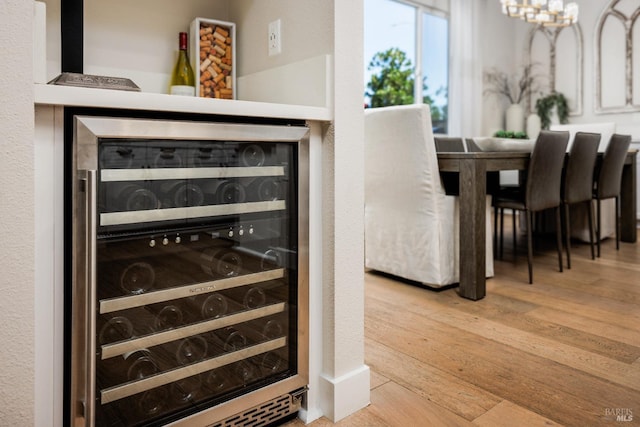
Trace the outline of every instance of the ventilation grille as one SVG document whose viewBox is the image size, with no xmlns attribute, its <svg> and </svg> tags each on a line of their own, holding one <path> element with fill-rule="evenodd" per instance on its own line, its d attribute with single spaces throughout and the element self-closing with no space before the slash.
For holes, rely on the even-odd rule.
<svg viewBox="0 0 640 427">
<path fill-rule="evenodd" d="M 301 406 L 303 397 L 306 392 L 306 387 L 290 394 L 283 395 L 249 409 L 241 413 L 232 416 L 211 425 L 208 427 L 257 427 L 266 426 L 299 410 Z"/>
</svg>

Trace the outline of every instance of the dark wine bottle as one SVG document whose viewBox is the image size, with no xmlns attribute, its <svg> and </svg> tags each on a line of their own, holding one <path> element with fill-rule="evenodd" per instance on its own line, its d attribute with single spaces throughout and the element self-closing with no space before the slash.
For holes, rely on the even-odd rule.
<svg viewBox="0 0 640 427">
<path fill-rule="evenodd" d="M 235 327 L 226 327 L 226 328 L 219 330 L 213 332 L 213 338 L 212 336 L 213 345 L 219 348 L 221 342 L 223 352 L 234 352 L 247 346 L 247 339 L 245 335 Z"/>
<path fill-rule="evenodd" d="M 196 313 L 199 319 L 206 320 L 217 318 L 226 314 L 228 309 L 228 303 L 226 298 L 220 293 L 215 292 L 191 297 L 184 300 L 185 303 L 189 308 L 191 312 Z"/>
<path fill-rule="evenodd" d="M 180 167 L 184 164 L 182 158 L 175 147 L 160 147 L 159 151 L 154 160 L 154 168 L 175 168 Z"/>
<path fill-rule="evenodd" d="M 98 344 L 103 345 L 129 339 L 133 336 L 133 324 L 127 317 L 119 315 L 111 316 L 105 321 L 100 322 L 105 316 L 103 315 L 99 320 L 100 324 L 98 336 Z"/>
<path fill-rule="evenodd" d="M 163 194 L 162 199 L 161 198 L 163 207 L 178 207 L 201 206 L 204 202 L 204 193 L 198 184 L 183 180 L 172 181 L 164 182 L 160 184 L 160 190 Z"/>
<path fill-rule="evenodd" d="M 156 279 L 155 269 L 150 263 L 138 261 L 129 264 L 120 272 L 119 282 L 120 288 L 125 294 L 136 295 L 141 294 L 150 290 L 154 287 Z"/>
<path fill-rule="evenodd" d="M 232 371 L 234 379 L 240 385 L 246 385 L 254 381 L 258 378 L 257 370 L 255 365 L 245 360 L 240 360 L 242 361 L 237 362 L 232 365 Z"/>
<path fill-rule="evenodd" d="M 176 381 L 170 384 L 170 396 L 176 405 L 182 405 L 194 403 L 202 389 L 203 383 L 202 378 L 198 375 L 185 378 Z"/>
<path fill-rule="evenodd" d="M 228 248 L 212 248 L 204 250 L 200 257 L 201 268 L 206 273 L 212 276 L 231 277 L 235 277 L 241 273 L 243 265 L 243 261 L 240 254 Z"/>
<path fill-rule="evenodd" d="M 183 325 L 184 321 L 183 311 L 178 304 L 169 303 L 165 305 L 159 305 L 151 306 L 150 311 L 155 314 L 153 328 L 156 331 L 160 331 L 179 327 Z"/>
<path fill-rule="evenodd" d="M 286 361 L 275 352 L 268 352 L 258 357 L 258 365 L 260 369 L 263 376 L 273 375 L 286 370 L 287 366 Z"/>
<path fill-rule="evenodd" d="M 146 188 L 139 184 L 132 182 L 124 183 L 113 183 L 108 186 L 103 187 L 106 192 L 106 205 L 103 210 L 110 211 L 133 211 L 158 209 L 158 198 L 150 189 Z"/>
<path fill-rule="evenodd" d="M 247 309 L 254 309 L 265 305 L 267 301 L 267 297 L 263 288 L 259 286 L 252 286 L 250 287 L 233 288 L 224 291 L 226 297 L 232 301 L 240 304 Z"/>
<path fill-rule="evenodd" d="M 214 396 L 227 390 L 233 385 L 228 367 L 220 367 L 207 372 L 203 374 L 204 378 L 204 387 Z"/>
<path fill-rule="evenodd" d="M 140 349 L 122 355 L 98 361 L 97 369 L 98 373 L 98 384 L 103 388 L 141 379 L 158 373 L 160 370 L 156 357 L 147 349 Z"/>
<path fill-rule="evenodd" d="M 134 159 L 134 150 L 130 147 L 108 144 L 110 145 L 104 145 L 100 147 L 99 162 L 101 168 L 106 169 L 124 169 L 132 167 Z"/>
<path fill-rule="evenodd" d="M 135 404 L 136 412 L 143 418 L 149 418 L 158 415 L 167 408 L 167 403 L 169 395 L 168 387 L 164 386 L 146 391 L 139 395 L 139 397 L 135 397 Z"/>
<path fill-rule="evenodd" d="M 161 347 L 163 352 L 167 354 L 168 362 L 173 361 L 178 366 L 187 365 L 201 361 L 207 357 L 208 349 L 208 344 L 204 337 L 196 335 L 165 344 Z"/>
<path fill-rule="evenodd" d="M 280 181 L 273 177 L 259 177 L 247 182 L 246 187 L 247 199 L 251 201 L 273 201 L 282 199 L 284 190 Z"/>
<path fill-rule="evenodd" d="M 189 150 L 189 165 L 197 167 L 217 167 L 226 166 L 228 162 L 228 159 L 226 151 L 221 144 L 203 144 L 197 147 L 194 147 Z"/>
<path fill-rule="evenodd" d="M 210 181 L 206 187 L 202 190 L 208 195 L 209 201 L 213 204 L 222 204 L 243 203 L 246 199 L 246 194 L 245 189 L 239 182 L 232 180 L 218 179 Z"/>
<path fill-rule="evenodd" d="M 241 162 L 243 166 L 252 167 L 256 167 L 264 165 L 266 159 L 266 155 L 264 149 L 260 145 L 256 144 L 246 144 L 241 147 L 240 152 L 240 156 Z"/>
</svg>

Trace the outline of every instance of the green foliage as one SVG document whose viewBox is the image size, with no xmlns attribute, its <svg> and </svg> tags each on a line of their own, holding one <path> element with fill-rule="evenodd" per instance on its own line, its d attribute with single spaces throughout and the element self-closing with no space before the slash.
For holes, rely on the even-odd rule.
<svg viewBox="0 0 640 427">
<path fill-rule="evenodd" d="M 367 85 L 367 90 L 365 94 L 371 98 L 371 107 L 380 107 L 394 105 L 412 104 L 414 101 L 414 68 L 404 52 L 397 48 L 391 48 L 386 51 L 376 53 L 370 62 L 368 68 L 370 70 L 377 70 L 377 74 L 373 74 L 370 81 Z"/>
<path fill-rule="evenodd" d="M 498 130 L 500 131 L 495 132 L 493 136 L 496 137 L 501 138 L 522 139 L 528 139 L 528 135 L 524 132 L 516 132 L 512 131 Z"/>
<path fill-rule="evenodd" d="M 569 110 L 567 101 L 564 95 L 559 92 L 553 92 L 545 97 L 539 98 L 536 102 L 536 112 L 541 120 L 541 125 L 542 129 L 549 129 L 551 122 L 551 111 L 555 105 L 559 121 L 563 124 L 568 123 Z"/>
<path fill-rule="evenodd" d="M 396 105 L 414 104 L 415 69 L 411 62 L 403 51 L 398 48 L 391 48 L 385 51 L 376 53 L 371 60 L 367 69 L 374 72 L 364 94 L 370 98 L 370 107 L 380 107 Z M 426 94 L 423 98 L 423 103 L 430 105 L 432 120 L 434 122 L 446 119 L 446 106 L 440 109 L 434 105 L 434 100 Z M 426 78 L 423 78 L 423 93 L 427 92 Z M 442 88 L 438 90 L 438 95 L 447 89 Z"/>
</svg>

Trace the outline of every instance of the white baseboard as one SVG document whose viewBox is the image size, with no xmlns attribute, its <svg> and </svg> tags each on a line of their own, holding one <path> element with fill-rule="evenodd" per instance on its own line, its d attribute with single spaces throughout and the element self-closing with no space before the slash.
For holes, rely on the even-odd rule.
<svg viewBox="0 0 640 427">
<path fill-rule="evenodd" d="M 361 367 L 352 371 L 347 374 L 337 378 L 330 378 L 325 375 L 321 375 L 320 380 L 320 390 L 322 410 L 324 416 L 334 422 L 336 422 L 367 406 L 370 402 L 370 368 L 366 365 L 362 365 Z"/>
</svg>

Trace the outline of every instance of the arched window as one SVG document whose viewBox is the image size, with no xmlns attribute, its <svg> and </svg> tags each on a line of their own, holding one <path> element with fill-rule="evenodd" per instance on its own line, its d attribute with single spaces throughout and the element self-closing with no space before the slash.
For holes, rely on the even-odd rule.
<svg viewBox="0 0 640 427">
<path fill-rule="evenodd" d="M 595 34 L 595 50 L 596 70 L 595 105 L 596 113 L 619 113 L 640 111 L 640 81 L 638 77 L 640 70 L 640 27 L 637 23 L 640 16 L 640 8 L 637 0 L 612 0 L 599 17 Z M 606 81 L 606 90 L 604 85 Z"/>
<path fill-rule="evenodd" d="M 583 76 L 584 72 L 583 57 L 583 39 L 580 24 L 576 24 L 568 27 L 545 27 L 539 26 L 533 27 L 529 34 L 528 45 L 530 64 L 541 64 L 545 73 L 549 76 L 548 87 L 548 93 L 541 94 L 544 96 L 554 91 L 561 92 L 568 100 L 570 115 L 574 116 L 581 115 L 583 111 Z M 533 110 L 537 98 L 535 94 L 530 101 L 529 109 Z"/>
</svg>

